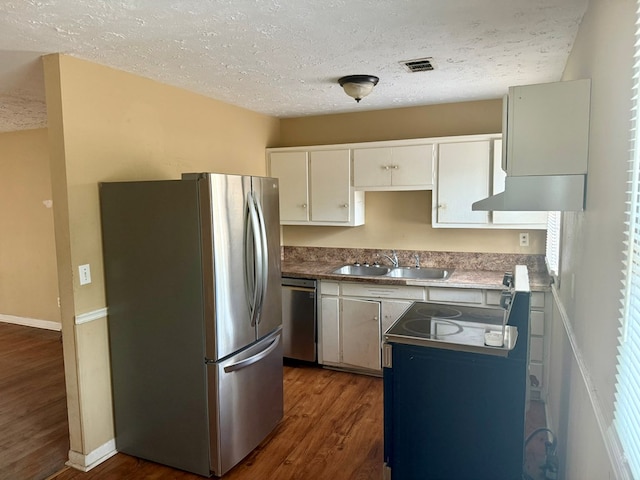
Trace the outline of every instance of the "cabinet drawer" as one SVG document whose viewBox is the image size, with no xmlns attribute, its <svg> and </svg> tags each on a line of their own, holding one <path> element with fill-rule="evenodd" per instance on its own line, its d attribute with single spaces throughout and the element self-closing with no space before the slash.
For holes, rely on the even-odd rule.
<svg viewBox="0 0 640 480">
<path fill-rule="evenodd" d="M 531 320 L 530 331 L 531 335 L 535 335 L 544 336 L 544 312 L 540 311 L 531 311 L 531 317 L 530 315 Z"/>
<path fill-rule="evenodd" d="M 534 308 L 544 308 L 545 304 L 545 296 L 544 292 L 532 292 L 531 299 L 531 307 Z"/>
<path fill-rule="evenodd" d="M 488 290 L 486 293 L 486 303 L 487 305 L 496 306 L 500 306 L 500 302 L 502 291 L 503 290 Z"/>
<path fill-rule="evenodd" d="M 428 300 L 432 302 L 442 302 L 465 303 L 469 303 L 482 304 L 483 298 L 483 292 L 479 289 L 468 289 L 446 288 L 430 287 L 428 290 Z"/>
<path fill-rule="evenodd" d="M 320 293 L 326 295 L 339 295 L 339 283 L 335 282 L 320 281 Z"/>
<path fill-rule="evenodd" d="M 425 300 L 424 287 L 410 286 L 376 285 L 350 283 L 341 283 L 342 296 L 358 296 L 378 298 L 393 298 L 415 300 Z"/>
<path fill-rule="evenodd" d="M 534 362 L 538 362 L 542 363 L 544 358 L 543 338 L 531 336 L 530 341 L 530 351 L 529 355 L 530 361 Z"/>
</svg>

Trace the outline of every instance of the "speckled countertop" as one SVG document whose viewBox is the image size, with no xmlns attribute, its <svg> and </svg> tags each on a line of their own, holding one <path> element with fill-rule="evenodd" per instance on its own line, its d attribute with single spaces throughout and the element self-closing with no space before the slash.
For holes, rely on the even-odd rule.
<svg viewBox="0 0 640 480">
<path fill-rule="evenodd" d="M 544 268 L 544 258 L 541 267 L 539 255 L 491 254 L 397 251 L 401 265 L 414 265 L 414 255 L 419 255 L 421 267 L 444 268 L 453 271 L 446 280 L 426 280 L 404 279 L 381 276 L 361 276 L 333 274 L 332 272 L 343 265 L 379 257 L 390 252 L 381 253 L 375 250 L 335 249 L 328 249 L 304 247 L 284 247 L 282 263 L 282 275 L 287 277 L 370 283 L 375 284 L 433 286 L 467 288 L 503 289 L 502 280 L 505 271 L 512 271 L 515 264 L 524 264 L 528 266 L 531 290 L 542 291 L 549 289 L 551 281 Z"/>
</svg>

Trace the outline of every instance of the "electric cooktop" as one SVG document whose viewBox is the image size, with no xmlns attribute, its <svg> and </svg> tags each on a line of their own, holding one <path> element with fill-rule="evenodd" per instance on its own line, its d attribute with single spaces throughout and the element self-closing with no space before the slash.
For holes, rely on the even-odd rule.
<svg viewBox="0 0 640 480">
<path fill-rule="evenodd" d="M 515 346 L 517 330 L 514 326 L 504 325 L 505 321 L 506 310 L 502 308 L 451 305 L 421 302 L 415 302 L 385 333 L 384 337 L 387 342 L 404 343 L 439 348 L 470 351 L 498 355 L 504 355 Z"/>
</svg>

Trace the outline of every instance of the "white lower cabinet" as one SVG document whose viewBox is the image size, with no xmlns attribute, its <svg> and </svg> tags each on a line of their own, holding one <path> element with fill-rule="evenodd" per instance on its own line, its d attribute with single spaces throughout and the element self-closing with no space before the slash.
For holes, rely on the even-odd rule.
<svg viewBox="0 0 640 480">
<path fill-rule="evenodd" d="M 379 370 L 381 365 L 380 330 L 380 302 L 360 299 L 341 298 L 341 317 L 342 363 L 351 366 L 373 370 Z"/>
<path fill-rule="evenodd" d="M 320 349 L 319 362 L 325 365 L 380 374 L 381 370 L 381 347 L 382 335 L 386 329 L 390 327 L 415 300 L 425 300 L 424 287 L 357 284 L 346 282 L 320 281 Z"/>
<path fill-rule="evenodd" d="M 381 346 L 384 332 L 416 301 L 496 307 L 500 304 L 501 290 L 471 288 L 407 286 L 328 281 L 322 280 L 320 284 L 319 341 L 319 364 L 374 374 L 381 374 Z M 548 338 L 545 338 L 546 299 L 545 292 L 532 292 L 531 307 L 529 362 L 530 385 L 531 399 L 545 398 L 548 357 Z"/>
<path fill-rule="evenodd" d="M 322 295 L 320 305 L 321 318 L 320 339 L 320 349 L 319 362 L 323 364 L 339 364 L 341 360 L 340 345 L 340 313 L 339 298 L 337 297 Z"/>
<path fill-rule="evenodd" d="M 549 364 L 548 353 L 549 349 L 547 345 L 549 339 L 545 337 L 545 318 L 550 318 L 547 314 L 547 297 L 543 291 L 532 292 L 531 299 L 531 305 L 529 339 L 529 356 L 528 360 L 529 374 L 529 386 L 530 398 L 537 400 L 546 398 L 546 379 L 548 375 L 545 366 Z M 486 304 L 489 306 L 500 306 L 500 290 L 488 290 L 486 293 Z"/>
<path fill-rule="evenodd" d="M 390 328 L 393 323 L 412 305 L 413 301 L 403 300 L 383 300 L 381 303 L 381 335 Z"/>
</svg>

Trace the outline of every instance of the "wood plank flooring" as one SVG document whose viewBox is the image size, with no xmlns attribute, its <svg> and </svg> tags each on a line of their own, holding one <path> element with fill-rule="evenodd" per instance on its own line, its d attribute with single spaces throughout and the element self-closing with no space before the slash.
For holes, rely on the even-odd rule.
<svg viewBox="0 0 640 480">
<path fill-rule="evenodd" d="M 382 379 L 306 366 L 285 366 L 284 380 L 285 402 L 285 417 L 277 428 L 261 445 L 223 478 L 229 480 L 379 480 L 382 476 L 383 442 L 383 408 Z M 68 468 L 49 480 L 165 480 L 198 480 L 202 477 L 122 454 L 118 454 L 89 472 L 84 473 Z M 532 402 L 527 425 L 528 432 L 544 425 L 544 406 L 538 402 Z M 533 457 L 528 457 L 528 465 L 533 478 L 538 479 Z"/>
<path fill-rule="evenodd" d="M 69 442 L 61 333 L 52 331 L 4 323 L 0 323 L 0 480 L 40 480 L 60 470 L 68 458 Z"/>
<path fill-rule="evenodd" d="M 378 480 L 382 478 L 383 432 L 382 379 L 304 366 L 285 366 L 285 417 L 273 433 L 253 452 L 225 476 L 225 480 Z M 0 480 L 111 480 L 167 479 L 196 480 L 201 477 L 119 453 L 86 474 L 64 466 L 69 447 L 61 336 L 58 332 L 0 323 Z M 534 479 L 542 478 L 538 467 L 544 447 L 544 435 L 538 435 L 527 449 L 527 470 Z M 544 404 L 532 402 L 527 421 L 527 434 L 544 425 Z"/>
<path fill-rule="evenodd" d="M 276 480 L 338 480 L 342 479 L 365 480 L 382 478 L 383 435 L 382 428 L 382 379 L 306 366 L 285 366 L 284 384 L 285 398 L 285 417 L 272 434 L 253 452 L 225 476 L 224 480 Z M 69 469 L 51 478 L 57 480 L 156 479 L 195 480 L 201 477 L 121 454 L 118 454 L 89 472 L 83 473 Z"/>
</svg>

